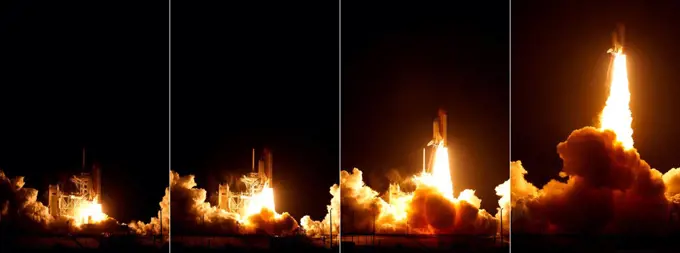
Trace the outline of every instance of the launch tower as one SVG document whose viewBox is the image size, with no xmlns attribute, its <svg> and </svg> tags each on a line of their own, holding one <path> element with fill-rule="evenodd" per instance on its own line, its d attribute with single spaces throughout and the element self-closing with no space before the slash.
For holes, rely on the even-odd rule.
<svg viewBox="0 0 680 253">
<path fill-rule="evenodd" d="M 60 182 L 54 185 L 49 185 L 48 190 L 48 208 L 51 215 L 55 217 L 59 217 L 63 216 L 70 217 L 74 217 L 76 208 L 84 201 L 95 202 L 100 203 L 101 189 L 101 171 L 99 167 L 95 165 L 92 166 L 92 170 L 88 172 L 85 172 L 85 149 L 83 149 L 83 160 L 81 170 L 84 171 L 77 175 L 73 175 L 68 182 Z"/>
<path fill-rule="evenodd" d="M 218 188 L 218 207 L 233 213 L 238 213 L 242 215 L 249 200 L 254 194 L 262 191 L 264 187 L 270 187 L 274 184 L 272 183 L 273 169 L 273 160 L 272 153 L 267 149 L 264 148 L 262 158 L 256 161 L 255 158 L 255 148 L 252 152 L 251 172 L 243 176 L 240 180 L 245 186 L 245 190 L 240 192 L 235 192 L 231 191 L 236 187 L 232 187 L 228 184 L 220 184 Z"/>
</svg>

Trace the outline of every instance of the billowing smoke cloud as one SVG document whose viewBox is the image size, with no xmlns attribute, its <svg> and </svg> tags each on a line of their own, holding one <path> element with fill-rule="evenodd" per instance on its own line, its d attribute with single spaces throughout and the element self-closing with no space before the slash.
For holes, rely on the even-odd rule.
<svg viewBox="0 0 680 253">
<path fill-rule="evenodd" d="M 17 177 L 13 179 L 9 179 L 4 172 L 0 170 L 0 221 L 5 222 L 13 222 L 13 224 L 25 229 L 38 230 L 47 230 L 49 226 L 55 219 L 49 213 L 48 208 L 41 203 L 37 201 L 38 190 L 30 188 L 22 188 L 25 184 L 24 177 Z"/>
<path fill-rule="evenodd" d="M 302 218 L 300 222 L 304 230 L 306 235 L 312 237 L 319 237 L 323 235 L 330 235 L 331 231 L 331 222 L 332 224 L 332 233 L 334 237 L 339 233 L 340 215 L 340 189 L 339 185 L 335 184 L 330 188 L 330 192 L 332 196 L 331 203 L 327 207 L 328 212 L 325 217 L 322 221 L 316 221 L 312 220 L 310 216 L 307 215 Z"/>
<path fill-rule="evenodd" d="M 495 188 L 496 194 L 501 197 L 498 202 L 499 207 L 495 216 L 495 219 L 499 221 L 499 231 L 504 235 L 509 235 L 510 231 L 510 225 L 511 197 L 511 182 L 513 178 L 510 179 Z"/>
<path fill-rule="evenodd" d="M 475 196 L 473 190 L 465 190 L 455 199 L 447 198 L 437 189 L 426 184 L 418 183 L 414 192 L 408 193 L 401 191 L 399 185 L 393 184 L 383 198 L 363 182 L 362 172 L 355 168 L 352 172 L 342 171 L 341 176 L 342 218 L 343 223 L 342 228 L 344 233 L 370 233 L 374 231 L 378 233 L 444 234 L 493 234 L 497 232 L 497 220 L 487 212 L 480 208 L 481 200 Z"/>
<path fill-rule="evenodd" d="M 170 194 L 169 187 L 165 189 L 165 194 L 160 203 L 160 209 L 156 217 L 152 217 L 150 223 L 145 223 L 141 221 L 132 221 L 128 226 L 137 234 L 146 236 L 149 235 L 159 235 L 162 233 L 165 239 L 169 235 L 170 219 L 170 209 L 169 211 L 170 203 Z M 170 177 L 172 178 L 172 173 L 170 173 Z"/>
<path fill-rule="evenodd" d="M 260 213 L 246 217 L 241 217 L 236 213 L 231 213 L 212 205 L 206 201 L 207 194 L 205 189 L 198 188 L 193 175 L 181 176 L 176 172 L 172 171 L 170 191 L 171 196 L 170 207 L 172 211 L 172 224 L 173 234 L 201 233 L 220 234 L 237 234 L 260 233 L 283 235 L 295 232 L 299 227 L 297 221 L 287 213 L 277 214 L 270 210 L 263 208 Z"/>
<path fill-rule="evenodd" d="M 519 161 L 511 163 L 513 221 L 512 225 L 513 233 L 539 233 L 620 234 L 650 234 L 667 232 L 670 227 L 671 206 L 678 202 L 680 189 L 680 174 L 678 169 L 673 169 L 664 175 L 651 167 L 642 159 L 635 149 L 625 149 L 617 140 L 613 131 L 601 131 L 590 126 L 573 132 L 568 139 L 557 146 L 557 151 L 563 161 L 563 168 L 559 176 L 566 178 L 566 182 L 552 180 L 540 189 L 527 182 L 523 175 L 527 173 Z"/>
</svg>

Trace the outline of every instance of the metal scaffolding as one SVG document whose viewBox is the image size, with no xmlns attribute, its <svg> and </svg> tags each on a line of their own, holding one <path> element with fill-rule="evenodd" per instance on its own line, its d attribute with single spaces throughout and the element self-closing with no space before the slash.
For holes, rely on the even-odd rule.
<svg viewBox="0 0 680 253">
<path fill-rule="evenodd" d="M 53 185 L 49 185 L 48 189 L 49 193 L 48 207 L 50 214 L 56 218 L 61 217 L 75 217 L 77 208 L 81 206 L 85 202 L 91 202 L 95 201 L 100 204 L 101 188 L 101 176 L 100 169 L 94 165 L 91 172 L 83 172 L 79 175 L 73 175 L 68 182 L 63 182 Z M 63 186 L 71 182 L 76 187 L 72 190 L 69 190 Z M 83 171 L 85 167 L 85 152 L 83 149 L 83 161 L 82 167 Z M 80 221 L 83 223 L 89 223 L 86 221 Z"/>
<path fill-rule="evenodd" d="M 233 192 L 229 184 L 220 184 L 218 188 L 218 207 L 231 213 L 237 213 L 240 215 L 245 215 L 245 210 L 253 196 L 257 193 L 262 192 L 264 188 L 272 185 L 272 158 L 271 153 L 267 150 L 264 151 L 264 158 L 258 161 L 257 160 L 258 170 L 255 170 L 255 150 L 253 149 L 252 167 L 251 172 L 241 177 L 239 181 L 244 184 L 245 190 L 238 192 Z"/>
</svg>

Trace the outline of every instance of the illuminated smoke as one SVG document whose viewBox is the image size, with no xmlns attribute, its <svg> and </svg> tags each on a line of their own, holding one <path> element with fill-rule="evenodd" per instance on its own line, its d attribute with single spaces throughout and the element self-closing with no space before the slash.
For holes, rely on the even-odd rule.
<svg viewBox="0 0 680 253">
<path fill-rule="evenodd" d="M 13 227 L 27 232 L 70 231 L 76 231 L 81 229 L 82 221 L 77 220 L 72 217 L 62 217 L 56 218 L 51 215 L 47 206 L 37 200 L 38 194 L 38 190 L 31 188 L 24 188 L 25 183 L 24 178 L 20 176 L 13 179 L 8 178 L 4 172 L 0 170 L 0 222 L 5 222 L 10 223 Z M 117 223 L 114 219 L 108 217 L 101 212 L 100 206 L 96 206 L 89 205 L 90 209 L 85 211 L 85 205 L 82 205 L 80 212 L 76 212 L 84 215 L 87 214 L 97 215 L 95 224 L 91 224 L 90 228 L 95 229 L 101 229 L 108 228 Z"/>
<path fill-rule="evenodd" d="M 480 208 L 481 200 L 475 196 L 473 190 L 465 190 L 456 198 L 445 195 L 441 189 L 418 179 L 432 176 L 424 174 L 414 177 L 417 189 L 413 192 L 403 192 L 398 184 L 392 184 L 386 194 L 381 197 L 377 192 L 364 184 L 361 170 L 355 168 L 351 173 L 343 170 L 341 176 L 342 216 L 343 223 L 342 228 L 345 233 L 372 233 L 374 228 L 376 233 L 443 234 L 493 234 L 497 232 L 497 220 L 487 212 Z"/>
<path fill-rule="evenodd" d="M 13 222 L 20 227 L 27 228 L 34 230 L 47 230 L 49 226 L 55 219 L 49 213 L 49 208 L 37 200 L 38 190 L 30 188 L 23 188 L 24 184 L 24 177 L 17 177 L 13 179 L 9 179 L 4 172 L 0 170 L 0 208 L 3 222 Z"/>
<path fill-rule="evenodd" d="M 160 203 L 159 202 L 160 209 L 156 217 L 152 217 L 150 223 L 145 223 L 141 221 L 132 221 L 128 226 L 136 233 L 142 235 L 160 235 L 162 229 L 162 234 L 167 237 L 169 235 L 170 217 L 170 210 L 169 212 L 170 201 L 169 188 L 165 188 L 165 194 Z M 170 174 L 170 178 L 172 178 L 172 171 Z"/>
<path fill-rule="evenodd" d="M 341 186 L 343 231 L 350 233 L 393 233 L 426 234 L 494 234 L 498 232 L 500 225 L 498 221 L 500 214 L 496 218 L 481 208 L 481 200 L 475 194 L 474 190 L 467 189 L 460 192 L 455 198 L 450 171 L 448 150 L 444 145 L 443 139 L 433 143 L 435 150 L 432 165 L 431 172 L 424 171 L 412 177 L 409 182 L 416 184 L 415 191 L 411 192 L 402 191 L 400 185 L 395 183 L 391 184 L 387 192 L 382 196 L 363 182 L 362 172 L 355 168 L 352 172 L 342 171 L 341 176 Z M 499 203 L 505 209 L 509 202 L 507 195 L 509 190 L 507 182 L 497 187 L 497 194 L 502 197 Z M 502 230 L 507 233 L 507 227 Z M 507 217 L 505 211 L 503 216 Z"/>
<path fill-rule="evenodd" d="M 543 233 L 606 234 L 659 234 L 669 232 L 675 225 L 670 222 L 675 208 L 680 202 L 680 174 L 678 169 L 672 169 L 664 175 L 651 167 L 642 159 L 633 145 L 632 115 L 629 106 L 630 96 L 626 62 L 626 57 L 620 45 L 609 51 L 613 54 L 609 95 L 601 115 L 599 128 L 587 127 L 572 132 L 568 139 L 557 146 L 557 151 L 563 161 L 563 167 L 559 177 L 566 178 L 566 182 L 552 180 L 540 189 L 527 182 L 524 177 L 526 171 L 519 162 L 511 163 L 513 220 L 512 229 L 519 233 Z"/>
<path fill-rule="evenodd" d="M 330 188 L 330 192 L 332 196 L 331 203 L 327 207 L 328 212 L 322 221 L 316 221 L 312 220 L 310 216 L 306 215 L 300 221 L 300 223 L 305 232 L 306 235 L 312 237 L 319 237 L 323 235 L 330 235 L 331 221 L 332 223 L 332 233 L 335 237 L 339 232 L 340 216 L 340 189 L 339 185 L 335 184 Z"/>
<path fill-rule="evenodd" d="M 518 161 L 511 165 L 512 173 L 513 231 L 528 233 L 595 233 L 599 234 L 614 233 L 626 234 L 647 233 L 663 233 L 669 229 L 670 207 L 677 195 L 680 180 L 678 170 L 674 168 L 664 175 L 647 164 L 639 155 L 634 148 L 629 148 L 616 139 L 615 132 L 608 130 L 602 131 L 591 126 L 573 132 L 566 141 L 559 144 L 557 150 L 563 162 L 561 176 L 566 177 L 566 182 L 552 180 L 541 189 L 536 188 L 524 179 L 525 170 Z"/>
<path fill-rule="evenodd" d="M 498 202 L 499 207 L 495 216 L 495 220 L 502 221 L 502 226 L 499 227 L 499 231 L 501 227 L 502 227 L 501 233 L 505 235 L 509 234 L 510 228 L 510 223 L 511 199 L 512 193 L 516 189 L 511 189 L 511 182 L 513 179 L 511 174 L 511 178 L 502 184 L 497 186 L 495 189 L 497 196 L 501 197 Z"/>
<path fill-rule="evenodd" d="M 297 221 L 287 213 L 278 214 L 275 211 L 265 207 L 254 213 L 245 217 L 241 217 L 238 213 L 231 213 L 212 205 L 206 201 L 207 193 L 204 189 L 198 188 L 193 175 L 181 176 L 176 172 L 171 171 L 171 196 L 170 207 L 172 212 L 171 226 L 175 234 L 186 233 L 236 234 L 264 233 L 274 235 L 283 235 L 295 232 L 299 227 Z"/>
</svg>

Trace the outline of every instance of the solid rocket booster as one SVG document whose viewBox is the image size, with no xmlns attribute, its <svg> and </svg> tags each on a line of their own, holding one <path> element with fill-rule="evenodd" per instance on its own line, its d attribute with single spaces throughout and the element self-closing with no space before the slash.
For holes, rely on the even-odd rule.
<svg viewBox="0 0 680 253">
<path fill-rule="evenodd" d="M 448 146 L 447 139 L 447 117 L 446 113 L 443 109 L 439 109 L 439 115 L 440 127 L 439 127 L 441 134 L 442 139 L 444 146 Z"/>
<path fill-rule="evenodd" d="M 434 144 L 440 143 L 438 142 L 442 140 L 442 137 L 439 128 L 440 123 L 439 122 L 439 118 L 435 118 L 435 119 L 433 122 L 433 138 L 431 143 Z"/>
<path fill-rule="evenodd" d="M 272 153 L 270 150 L 266 149 L 265 150 L 265 170 L 266 176 L 269 180 L 270 186 L 273 186 L 273 161 Z"/>
</svg>

